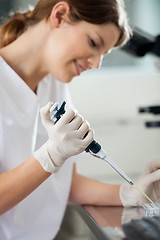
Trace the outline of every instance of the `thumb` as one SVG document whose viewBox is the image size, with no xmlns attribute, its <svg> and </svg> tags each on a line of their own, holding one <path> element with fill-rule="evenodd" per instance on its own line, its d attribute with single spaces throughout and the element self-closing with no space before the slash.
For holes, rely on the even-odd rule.
<svg viewBox="0 0 160 240">
<path fill-rule="evenodd" d="M 158 169 L 158 170 L 148 175 L 148 181 L 151 183 L 153 183 L 160 180 L 160 169 Z"/>
<path fill-rule="evenodd" d="M 40 113 L 43 126 L 46 127 L 46 125 L 51 124 L 53 124 L 53 121 L 51 121 L 50 116 L 50 109 L 53 105 L 53 103 L 52 102 L 48 102 L 45 106 L 40 109 Z"/>
</svg>

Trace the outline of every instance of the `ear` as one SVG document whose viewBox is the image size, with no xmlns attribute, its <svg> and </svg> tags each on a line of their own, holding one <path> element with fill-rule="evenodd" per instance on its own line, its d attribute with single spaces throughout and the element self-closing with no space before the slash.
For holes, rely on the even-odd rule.
<svg viewBox="0 0 160 240">
<path fill-rule="evenodd" d="M 68 18 L 70 10 L 70 7 L 68 3 L 63 1 L 62 1 L 60 2 L 59 2 L 54 6 L 50 15 L 49 19 L 51 26 L 52 27 L 57 28 L 65 21 L 66 17 Z"/>
</svg>

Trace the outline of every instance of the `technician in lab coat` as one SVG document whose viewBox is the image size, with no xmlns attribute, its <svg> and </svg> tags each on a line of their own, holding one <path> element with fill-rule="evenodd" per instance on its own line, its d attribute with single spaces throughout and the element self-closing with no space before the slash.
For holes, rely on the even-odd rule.
<svg viewBox="0 0 160 240">
<path fill-rule="evenodd" d="M 137 206 L 146 200 L 130 186 L 125 184 L 119 185 L 105 184 L 82 176 L 76 172 L 75 156 L 84 151 L 94 138 L 94 134 L 87 121 L 74 110 L 66 84 L 82 72 L 86 70 L 99 67 L 103 56 L 113 48 L 120 46 L 129 38 L 130 32 L 122 2 L 115 0 L 83 0 L 79 1 L 69 0 L 62 1 L 48 0 L 40 0 L 33 10 L 23 13 L 17 13 L 0 28 L 0 174 L 0 239 L 5 240 L 9 239 L 16 240 L 49 240 L 55 237 L 60 227 L 67 203 L 122 206 Z M 138 180 L 139 185 L 152 197 L 154 193 L 155 201 L 159 196 L 152 183 L 156 181 L 158 187 L 160 176 L 156 170 L 160 165 L 158 161 L 151 164 Z M 49 111 L 55 101 L 61 103 L 64 99 L 67 103 L 67 111 L 58 122 L 54 125 L 49 118 Z M 151 175 L 149 170 L 154 171 Z M 39 111 L 42 113 L 40 118 Z"/>
</svg>

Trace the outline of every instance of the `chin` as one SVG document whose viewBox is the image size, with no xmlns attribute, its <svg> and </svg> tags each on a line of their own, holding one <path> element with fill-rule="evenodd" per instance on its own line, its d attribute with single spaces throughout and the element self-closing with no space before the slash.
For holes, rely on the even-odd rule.
<svg viewBox="0 0 160 240">
<path fill-rule="evenodd" d="M 59 80 L 60 82 L 67 83 L 71 82 L 72 80 L 75 76 L 76 75 L 70 74 L 68 72 L 68 75 L 65 71 L 65 74 L 63 71 L 63 73 L 59 71 L 60 72 L 54 72 L 54 74 L 52 70 L 52 73 L 55 79 Z"/>
<path fill-rule="evenodd" d="M 73 77 L 65 77 L 67 76 L 63 77 L 62 76 L 56 79 L 58 79 L 58 80 L 64 83 L 70 83 L 72 81 Z"/>
</svg>

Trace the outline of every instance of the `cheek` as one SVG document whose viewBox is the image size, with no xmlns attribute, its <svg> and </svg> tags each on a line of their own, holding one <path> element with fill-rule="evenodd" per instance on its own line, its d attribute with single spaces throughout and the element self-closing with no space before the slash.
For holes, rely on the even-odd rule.
<svg viewBox="0 0 160 240">
<path fill-rule="evenodd" d="M 88 50 L 88 46 L 85 37 L 81 35 L 77 32 L 71 32 L 71 33 L 64 38 L 64 36 L 61 43 L 62 54 L 63 54 L 71 60 L 71 59 L 73 60 L 74 59 L 83 56 Z"/>
<path fill-rule="evenodd" d="M 49 72 L 53 74 L 55 78 L 62 82 L 70 82 L 74 75 L 74 69 L 73 60 L 70 60 L 66 55 L 59 53 L 57 55 L 57 53 L 50 57 L 48 64 Z"/>
</svg>

